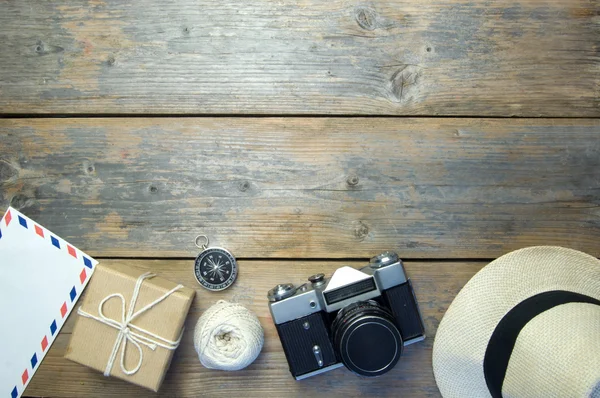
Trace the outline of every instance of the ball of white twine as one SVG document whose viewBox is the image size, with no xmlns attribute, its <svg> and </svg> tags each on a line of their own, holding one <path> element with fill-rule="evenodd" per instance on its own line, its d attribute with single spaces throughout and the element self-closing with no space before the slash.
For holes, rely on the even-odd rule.
<svg viewBox="0 0 600 398">
<path fill-rule="evenodd" d="M 263 346 L 264 340 L 264 333 L 256 315 L 240 304 L 220 300 L 212 306 L 199 318 L 194 331 L 194 345 L 202 365 L 208 368 L 233 371 L 243 369 L 252 363 L 258 356 Z"/>
</svg>

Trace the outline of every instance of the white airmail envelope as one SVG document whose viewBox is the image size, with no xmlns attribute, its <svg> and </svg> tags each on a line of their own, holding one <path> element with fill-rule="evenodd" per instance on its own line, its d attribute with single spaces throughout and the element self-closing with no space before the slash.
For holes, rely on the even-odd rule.
<svg viewBox="0 0 600 398">
<path fill-rule="evenodd" d="M 3 320 L 0 330 L 0 397 L 19 397 L 24 391 L 59 332 L 69 314 L 75 305 L 92 274 L 97 261 L 13 208 L 9 208 L 0 221 L 0 310 Z"/>
</svg>

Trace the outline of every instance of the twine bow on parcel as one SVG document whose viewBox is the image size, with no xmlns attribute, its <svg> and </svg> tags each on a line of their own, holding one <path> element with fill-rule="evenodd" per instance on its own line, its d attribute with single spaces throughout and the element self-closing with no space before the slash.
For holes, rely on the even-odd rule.
<svg viewBox="0 0 600 398">
<path fill-rule="evenodd" d="M 143 353 L 141 345 L 144 345 L 154 351 L 158 346 L 170 350 L 175 350 L 180 343 L 183 331 L 178 340 L 171 341 L 130 323 L 142 314 L 146 312 L 175 292 L 183 288 L 183 285 L 178 285 L 154 301 L 134 313 L 135 305 L 140 292 L 141 287 L 144 280 L 152 278 L 157 275 L 150 273 L 144 273 L 137 280 L 127 312 L 125 306 L 125 298 L 119 293 L 114 293 L 107 296 L 99 303 L 98 310 L 99 317 L 83 311 L 79 306 L 77 313 L 82 316 L 89 318 L 94 319 L 119 331 L 105 370 L 103 375 L 108 377 L 116 359 L 120 347 L 121 350 L 120 368 L 126 375 L 134 375 L 140 368 L 143 361 Z M 103 311 L 104 304 L 113 297 L 118 297 L 121 301 L 122 307 L 121 320 L 112 319 L 106 316 Z M 125 366 L 125 354 L 128 341 L 137 348 L 139 355 L 139 359 L 136 367 L 128 370 Z"/>
</svg>

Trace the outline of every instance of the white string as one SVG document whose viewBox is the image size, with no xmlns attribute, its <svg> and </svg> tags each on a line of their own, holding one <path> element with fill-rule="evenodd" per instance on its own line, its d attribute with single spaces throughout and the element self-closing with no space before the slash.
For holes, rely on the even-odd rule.
<svg viewBox="0 0 600 398">
<path fill-rule="evenodd" d="M 264 340 L 264 332 L 256 315 L 242 305 L 221 300 L 212 306 L 199 318 L 194 331 L 194 345 L 202 365 L 210 369 L 217 369 L 233 371 L 243 369 L 252 363 L 258 356 L 263 346 Z"/>
<path fill-rule="evenodd" d="M 128 310 L 126 313 L 125 298 L 119 293 L 114 293 L 107 296 L 99 303 L 98 310 L 99 317 L 86 312 L 79 307 L 77 313 L 82 316 L 93 319 L 118 330 L 118 334 L 106 367 L 104 372 L 104 376 L 109 376 L 120 347 L 121 351 L 120 365 L 123 373 L 130 375 L 135 374 L 141 367 L 143 360 L 143 353 L 141 345 L 143 345 L 154 351 L 158 346 L 170 350 L 175 350 L 180 343 L 183 331 L 176 341 L 171 341 L 130 323 L 140 315 L 151 309 L 175 292 L 183 288 L 183 285 L 178 285 L 160 297 L 136 312 L 134 312 L 135 306 L 143 281 L 152 278 L 157 275 L 147 272 L 140 276 L 137 280 L 129 306 Z M 103 311 L 104 304 L 113 297 L 118 297 L 121 301 L 121 305 L 122 309 L 120 322 L 105 315 Z M 139 359 L 135 368 L 131 369 L 127 369 L 125 365 L 125 358 L 127 342 L 129 342 L 137 348 L 139 355 Z M 132 329 L 145 334 L 135 333 Z"/>
</svg>

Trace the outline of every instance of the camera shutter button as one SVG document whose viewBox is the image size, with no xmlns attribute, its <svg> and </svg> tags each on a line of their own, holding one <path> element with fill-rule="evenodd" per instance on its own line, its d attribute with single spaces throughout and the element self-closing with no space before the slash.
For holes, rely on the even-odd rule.
<svg viewBox="0 0 600 398">
<path fill-rule="evenodd" d="M 308 279 L 311 284 L 315 287 L 322 285 L 325 283 L 325 275 L 322 273 L 321 273 L 310 276 Z"/>
<path fill-rule="evenodd" d="M 371 258 L 369 266 L 375 269 L 384 267 L 395 263 L 399 261 L 399 257 L 396 253 L 389 251 L 380 254 Z"/>
</svg>

